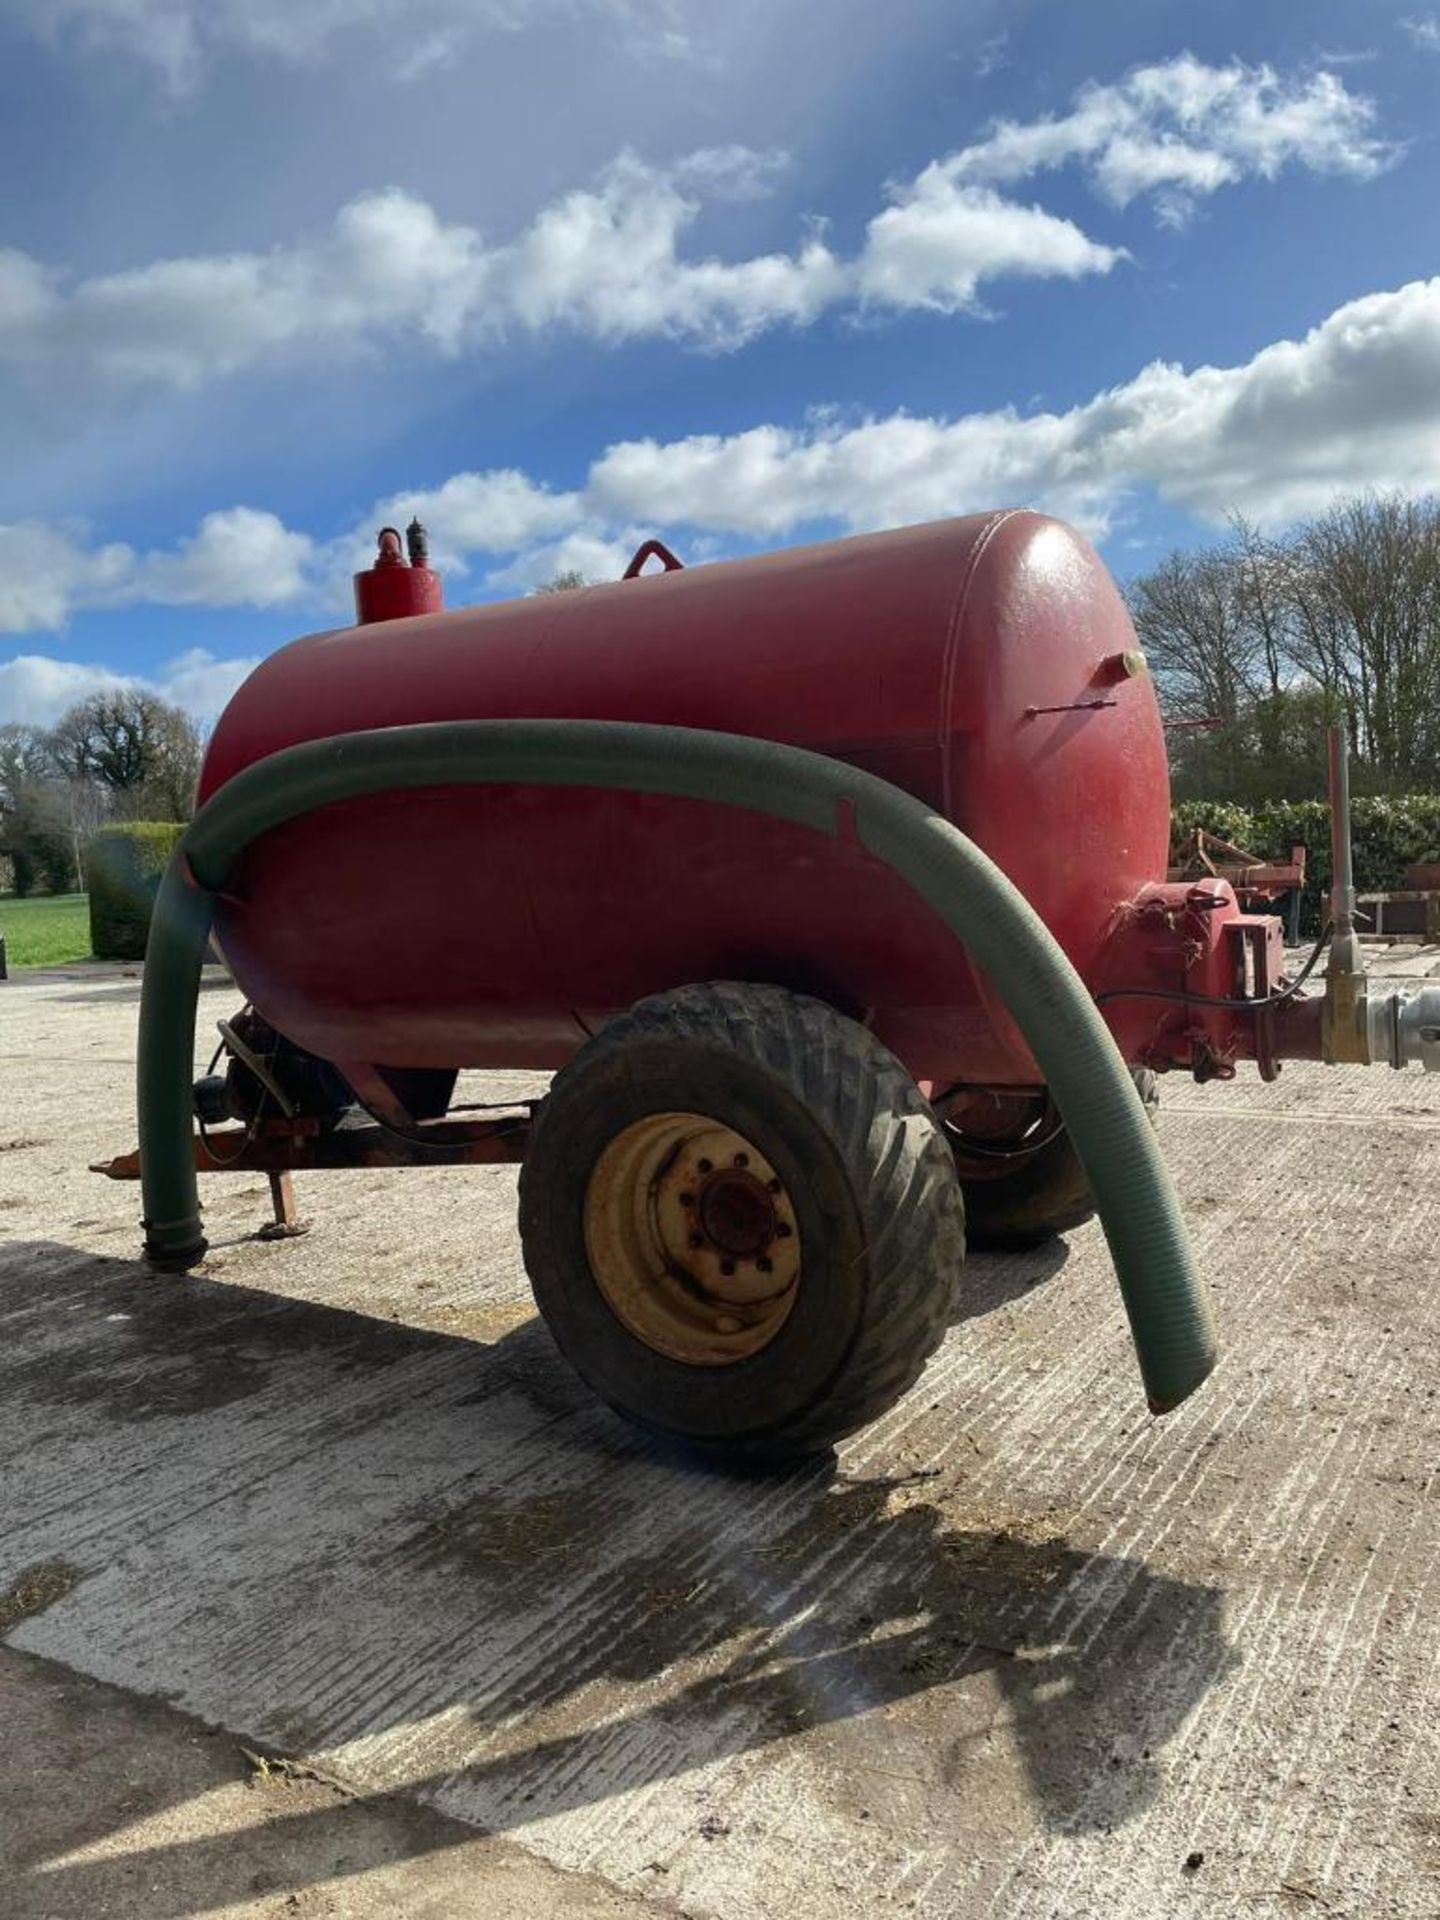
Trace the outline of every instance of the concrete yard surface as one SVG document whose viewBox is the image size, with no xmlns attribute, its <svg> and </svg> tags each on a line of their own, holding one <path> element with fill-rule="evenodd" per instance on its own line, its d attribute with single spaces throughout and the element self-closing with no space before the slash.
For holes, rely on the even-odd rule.
<svg viewBox="0 0 1440 1920">
<path fill-rule="evenodd" d="M 585 1876 L 563 1873 L 506 1840 L 489 1838 L 399 1795 L 359 1798 L 301 1768 L 278 1762 L 161 1704 L 102 1684 L 34 1656 L 0 1647 L 0 1911 L 7 1920 L 99 1920 L 99 1916 L 160 1916 L 222 1911 L 236 1920 L 394 1920 L 535 1920 L 562 1913 L 569 1920 L 643 1920 L 648 1906 Z"/>
<path fill-rule="evenodd" d="M 1094 1225 L 1024 1256 L 971 1256 L 966 1308 L 913 1393 L 832 1459 L 778 1478 L 720 1477 L 621 1424 L 570 1375 L 532 1311 L 516 1238 L 511 1169 L 318 1174 L 298 1182 L 308 1238 L 261 1244 L 265 1183 L 245 1175 L 202 1182 L 213 1253 L 194 1275 L 160 1279 L 138 1261 L 138 1190 L 90 1175 L 85 1164 L 132 1145 L 136 980 L 84 968 L 0 985 L 0 1791 L 0 1917 L 93 1915 L 658 1914 L 797 1920 L 908 1913 L 958 1920 L 1155 1920 L 1168 1915 L 1440 1916 L 1440 1376 L 1437 1262 L 1440 1085 L 1420 1074 L 1287 1066 L 1278 1084 L 1164 1082 L 1160 1132 L 1221 1317 L 1225 1357 L 1212 1381 L 1170 1418 L 1147 1416 L 1103 1237 Z M 232 1009 L 233 989 L 207 978 L 202 1025 Z M 542 1084 L 491 1075 L 500 1095 Z"/>
</svg>

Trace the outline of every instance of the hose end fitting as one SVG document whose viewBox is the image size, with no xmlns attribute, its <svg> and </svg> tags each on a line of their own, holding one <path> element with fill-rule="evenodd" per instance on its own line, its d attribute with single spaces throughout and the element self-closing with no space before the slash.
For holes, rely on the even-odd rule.
<svg viewBox="0 0 1440 1920">
<path fill-rule="evenodd" d="M 202 1234 L 198 1239 L 174 1244 L 162 1231 L 158 1233 L 147 1225 L 142 1255 L 150 1267 L 160 1272 L 178 1273 L 188 1271 L 202 1262 L 209 1249 L 209 1243 Z"/>
<path fill-rule="evenodd" d="M 1440 1071 L 1440 988 L 1427 987 L 1408 995 L 1399 991 L 1383 994 L 1368 993 L 1363 1008 L 1370 1063 L 1387 1063 L 1397 1069 L 1417 1063 L 1428 1071 Z"/>
</svg>

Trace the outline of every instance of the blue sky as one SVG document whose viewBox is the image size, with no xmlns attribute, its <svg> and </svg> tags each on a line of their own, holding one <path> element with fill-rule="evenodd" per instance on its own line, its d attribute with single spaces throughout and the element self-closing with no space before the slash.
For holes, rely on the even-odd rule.
<svg viewBox="0 0 1440 1920">
<path fill-rule="evenodd" d="M 207 718 L 255 658 L 298 633 L 345 619 L 349 576 L 380 519 L 417 509 L 430 525 L 452 604 L 520 592 L 568 565 L 605 578 L 652 531 L 695 559 L 1018 501 L 1049 507 L 1084 524 L 1122 575 L 1215 527 L 1230 507 L 1277 526 L 1355 487 L 1430 487 L 1440 471 L 1439 15 L 1355 0 L 1283 5 L 1096 0 L 456 0 L 0 0 L 0 719 L 49 720 L 72 699 L 117 676 L 154 684 Z"/>
</svg>

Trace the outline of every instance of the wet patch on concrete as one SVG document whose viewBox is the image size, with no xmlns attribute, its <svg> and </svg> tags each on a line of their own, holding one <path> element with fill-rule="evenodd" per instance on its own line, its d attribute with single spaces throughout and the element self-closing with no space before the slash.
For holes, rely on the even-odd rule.
<svg viewBox="0 0 1440 1920">
<path fill-rule="evenodd" d="M 66 1561 L 58 1559 L 39 1562 L 22 1570 L 0 1594 L 0 1635 L 6 1634 L 22 1622 L 37 1616 L 69 1595 L 84 1577 L 82 1570 Z"/>
<path fill-rule="evenodd" d="M 476 1495 L 457 1506 L 447 1508 L 398 1543 L 388 1543 L 384 1553 L 412 1562 L 419 1569 L 440 1569 L 480 1580 L 524 1568 L 543 1580 L 547 1561 L 557 1556 L 570 1556 L 601 1514 L 606 1529 L 627 1519 L 631 1504 L 622 1497 L 599 1502 L 593 1485 L 561 1487 L 532 1495 L 517 1487 L 511 1495 L 499 1489 Z"/>
</svg>

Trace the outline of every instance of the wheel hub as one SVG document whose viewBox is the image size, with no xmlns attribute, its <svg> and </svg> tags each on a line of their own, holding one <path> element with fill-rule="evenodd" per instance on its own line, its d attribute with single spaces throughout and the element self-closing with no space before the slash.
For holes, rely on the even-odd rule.
<svg viewBox="0 0 1440 1920">
<path fill-rule="evenodd" d="M 800 1238 L 790 1197 L 772 1165 L 745 1137 L 716 1119 L 691 1112 L 649 1115 L 617 1134 L 599 1157 L 587 1187 L 584 1214 L 587 1256 L 599 1289 L 617 1318 L 652 1349 L 689 1365 L 727 1365 L 757 1353 L 775 1337 L 794 1305 L 800 1272 Z"/>
<path fill-rule="evenodd" d="M 766 1187 L 747 1170 L 733 1169 L 711 1175 L 701 1191 L 696 1209 L 697 1224 L 705 1239 L 722 1252 L 742 1259 L 764 1255 L 775 1237 L 776 1216 L 773 1199 Z"/>
</svg>

